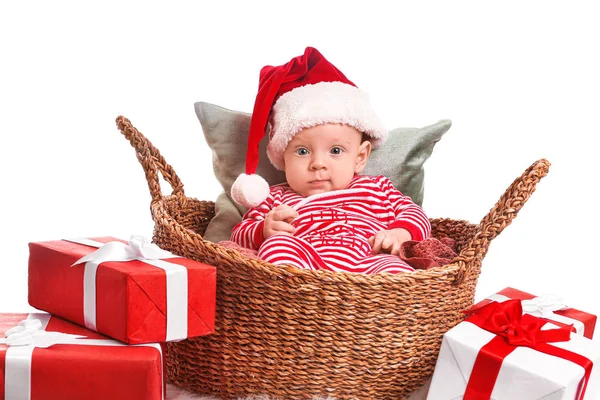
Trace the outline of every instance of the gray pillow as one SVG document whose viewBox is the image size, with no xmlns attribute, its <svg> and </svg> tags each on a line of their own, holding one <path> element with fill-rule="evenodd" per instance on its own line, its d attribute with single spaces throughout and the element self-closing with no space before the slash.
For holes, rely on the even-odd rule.
<svg viewBox="0 0 600 400">
<path fill-rule="evenodd" d="M 245 158 L 251 114 L 229 110 L 209 103 L 199 102 L 194 104 L 197 116 L 201 124 L 206 141 L 212 151 L 214 173 L 224 190 L 215 203 L 215 216 L 208 225 L 204 238 L 214 242 L 228 240 L 232 229 L 241 219 L 247 209 L 235 203 L 230 196 L 231 187 L 237 176 L 245 171 Z M 442 120 L 434 124 L 421 128 L 397 128 L 391 131 L 385 144 L 372 151 L 363 174 L 370 175 L 383 175 L 389 178 L 397 189 L 412 199 L 417 204 L 422 205 L 424 192 L 424 164 L 431 154 L 435 145 L 450 128 L 452 121 Z M 260 143 L 260 154 L 257 174 L 261 176 L 271 185 L 285 181 L 285 174 L 275 169 L 266 156 L 267 135 Z"/>
<path fill-rule="evenodd" d="M 217 198 L 215 202 L 215 214 L 209 223 L 204 234 L 204 239 L 217 243 L 221 241 L 230 240 L 231 233 L 234 226 L 242 220 L 244 213 L 238 209 L 243 208 L 235 203 L 224 191 Z"/>
</svg>

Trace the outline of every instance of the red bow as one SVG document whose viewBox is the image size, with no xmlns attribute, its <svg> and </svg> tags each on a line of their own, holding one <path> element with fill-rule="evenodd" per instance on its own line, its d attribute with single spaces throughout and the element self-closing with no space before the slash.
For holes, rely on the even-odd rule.
<svg viewBox="0 0 600 400">
<path fill-rule="evenodd" d="M 524 346 L 535 348 L 538 343 L 545 343 L 569 341 L 572 326 L 565 326 L 555 329 L 541 330 L 547 321 L 537 317 L 527 314 L 523 314 L 522 306 L 520 300 L 513 299 L 500 303 L 494 301 L 480 307 L 476 307 L 464 312 L 470 316 L 466 320 L 486 330 L 506 339 L 507 343 L 513 346 Z"/>
</svg>

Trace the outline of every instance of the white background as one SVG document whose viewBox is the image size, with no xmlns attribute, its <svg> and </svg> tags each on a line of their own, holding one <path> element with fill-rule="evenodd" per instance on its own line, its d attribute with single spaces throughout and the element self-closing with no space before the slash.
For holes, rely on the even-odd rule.
<svg viewBox="0 0 600 400">
<path fill-rule="evenodd" d="M 425 212 L 430 216 L 480 221 L 511 182 L 538 158 L 548 158 L 553 167 L 514 222 L 490 245 L 477 289 L 477 300 L 509 285 L 535 294 L 558 293 L 574 307 L 600 315 L 598 210 L 598 113 L 600 109 L 599 12 L 594 2 L 510 1 L 499 3 L 471 1 L 400 3 L 392 11 L 387 2 L 369 1 L 358 6 L 336 1 L 262 2 L 152 2 L 135 3 L 41 2 L 3 2 L 0 8 L 0 170 L 2 174 L 0 202 L 0 312 L 27 311 L 28 242 L 80 236 L 113 236 L 128 238 L 132 232 L 152 236 L 149 190 L 134 152 L 113 123 L 118 114 L 128 117 L 161 151 L 183 181 L 187 196 L 214 201 L 221 189 L 212 175 L 211 155 L 194 112 L 194 101 L 209 101 L 234 110 L 252 111 L 261 66 L 281 64 L 302 53 L 307 45 L 314 46 L 368 94 L 387 127 L 428 125 L 446 117 L 454 122 L 426 164 Z"/>
</svg>

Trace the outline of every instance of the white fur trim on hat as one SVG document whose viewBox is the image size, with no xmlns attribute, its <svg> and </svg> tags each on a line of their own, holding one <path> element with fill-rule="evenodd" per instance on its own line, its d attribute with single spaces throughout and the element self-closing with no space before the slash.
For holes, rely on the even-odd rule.
<svg viewBox="0 0 600 400">
<path fill-rule="evenodd" d="M 261 176 L 254 174 L 249 175 L 242 173 L 235 180 L 231 188 L 231 195 L 234 201 L 243 206 L 249 208 L 255 207 L 262 203 L 268 196 L 270 192 L 269 184 Z"/>
<path fill-rule="evenodd" d="M 272 108 L 271 126 L 272 132 L 271 138 L 267 147 L 267 154 L 272 164 L 279 170 L 283 170 L 283 154 L 289 142 L 295 134 L 303 129 L 327 123 L 337 123 L 349 125 L 371 137 L 373 149 L 384 142 L 389 132 L 383 125 L 371 107 L 367 94 L 354 86 L 340 82 L 321 82 L 296 88 L 282 95 Z"/>
</svg>

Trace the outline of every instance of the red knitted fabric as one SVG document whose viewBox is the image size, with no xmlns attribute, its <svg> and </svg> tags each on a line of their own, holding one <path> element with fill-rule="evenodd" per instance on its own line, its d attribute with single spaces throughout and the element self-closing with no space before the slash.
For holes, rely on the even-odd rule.
<svg viewBox="0 0 600 400">
<path fill-rule="evenodd" d="M 453 239 L 449 238 L 443 238 L 439 240 L 435 238 L 429 238 L 422 241 L 407 241 L 401 246 L 400 257 L 415 269 L 427 269 L 445 265 L 451 262 L 457 255 L 456 245 Z"/>
</svg>

